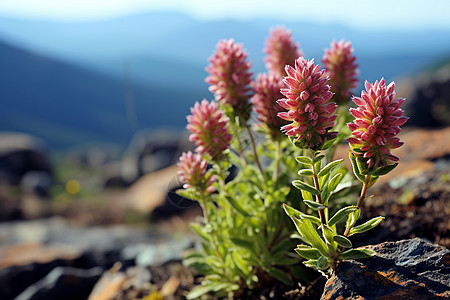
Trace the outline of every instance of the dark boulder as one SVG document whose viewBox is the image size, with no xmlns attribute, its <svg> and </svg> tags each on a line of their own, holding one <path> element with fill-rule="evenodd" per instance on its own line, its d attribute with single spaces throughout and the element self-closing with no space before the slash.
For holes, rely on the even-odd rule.
<svg viewBox="0 0 450 300">
<path fill-rule="evenodd" d="M 14 299 L 19 300 L 29 300 L 62 299 L 74 299 L 87 299 L 94 286 L 104 270 L 100 267 L 96 267 L 88 270 L 79 269 L 71 267 L 56 267 L 42 279 L 30 286 Z"/>
<path fill-rule="evenodd" d="M 26 134 L 18 133 L 4 133 L 6 132 L 0 134 L 0 178 L 10 184 L 19 185 L 24 175 L 32 171 L 47 173 L 52 178 L 52 167 L 47 157 L 45 142 L 37 138 Z"/>
<path fill-rule="evenodd" d="M 381 244 L 365 247 L 373 250 L 377 253 L 374 257 L 357 261 L 345 261 L 339 264 L 334 274 L 327 282 L 321 299 L 418 299 L 448 299 L 450 295 L 450 251 L 444 247 L 429 243 L 419 238 L 395 242 L 386 242 Z"/>
</svg>

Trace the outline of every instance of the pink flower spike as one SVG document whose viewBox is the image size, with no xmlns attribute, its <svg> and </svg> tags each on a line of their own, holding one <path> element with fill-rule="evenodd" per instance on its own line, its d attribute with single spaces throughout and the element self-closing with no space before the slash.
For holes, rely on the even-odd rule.
<svg viewBox="0 0 450 300">
<path fill-rule="evenodd" d="M 325 49 L 325 53 L 322 59 L 327 74 L 330 78 L 331 91 L 335 94 L 333 98 L 336 103 L 340 105 L 348 103 L 352 94 L 352 90 L 357 86 L 358 82 L 358 66 L 356 63 L 356 58 L 353 54 L 353 49 L 351 46 L 351 42 L 344 42 L 344 40 L 340 40 L 339 42 L 333 41 L 331 44 L 330 49 Z"/>
<path fill-rule="evenodd" d="M 180 176 L 180 180 L 185 184 L 182 186 L 186 189 L 191 188 L 199 188 L 202 192 L 211 193 L 216 190 L 212 184 L 216 181 L 216 177 L 213 175 L 207 175 L 207 162 L 202 158 L 200 154 L 193 154 L 191 151 L 182 153 L 178 165 L 180 169 L 177 174 Z"/>
<path fill-rule="evenodd" d="M 267 54 L 265 60 L 266 66 L 270 73 L 273 73 L 279 76 L 285 76 L 285 65 L 293 65 L 295 60 L 299 57 L 303 55 L 302 51 L 298 49 L 300 44 L 293 41 L 290 31 L 282 27 L 278 27 L 271 30 L 269 36 L 266 41 L 266 46 L 263 52 Z"/>
<path fill-rule="evenodd" d="M 315 150 L 320 149 L 324 142 L 335 138 L 338 132 L 329 132 L 335 124 L 336 117 L 335 113 L 337 108 L 336 104 L 329 101 L 332 95 L 323 71 L 319 71 L 319 66 L 314 64 L 314 60 L 308 61 L 301 57 L 295 61 L 295 68 L 285 68 L 290 70 L 289 75 L 285 78 L 284 83 L 289 82 L 287 89 L 282 89 L 281 93 L 290 99 L 295 98 L 295 100 L 281 99 L 277 101 L 282 104 L 283 108 L 288 109 L 288 112 L 282 112 L 278 113 L 279 117 L 287 121 L 293 121 L 289 127 L 282 128 L 286 135 L 295 137 L 295 140 L 299 147 L 308 148 Z M 289 132 L 285 128 L 290 128 Z M 294 79 L 297 83 L 295 86 Z"/>
<path fill-rule="evenodd" d="M 400 147 L 403 143 L 395 136 L 401 131 L 400 126 L 404 125 L 408 118 L 403 116 L 403 112 L 399 107 L 398 103 L 403 103 L 404 99 L 400 98 L 394 100 L 395 94 L 394 90 L 395 86 L 394 81 L 386 87 L 384 78 L 372 84 L 365 82 L 366 91 L 361 91 L 361 97 L 354 97 L 353 102 L 357 105 L 357 109 L 350 109 L 355 119 L 352 123 L 347 124 L 352 131 L 352 137 L 347 140 L 352 148 L 356 150 L 354 154 L 365 158 L 369 169 L 375 170 L 377 168 L 389 165 L 398 160 L 397 157 L 391 154 L 390 150 Z"/>
<path fill-rule="evenodd" d="M 230 145 L 232 137 L 228 129 L 228 123 L 229 119 L 225 116 L 223 111 L 219 109 L 217 103 L 212 100 L 210 104 L 205 98 L 201 103 L 197 102 L 191 110 L 192 115 L 187 116 L 188 123 L 187 128 L 192 133 L 189 138 L 192 141 L 197 145 L 196 151 L 201 154 L 207 153 L 213 161 L 219 161 L 222 157 L 224 152 Z"/>
<path fill-rule="evenodd" d="M 246 61 L 247 57 L 247 53 L 243 49 L 241 44 L 235 43 L 233 39 L 227 40 L 220 40 L 215 51 L 209 59 L 210 64 L 207 66 L 206 70 L 209 74 L 205 81 L 210 84 L 209 90 L 214 93 L 217 102 L 229 105 L 233 108 L 235 114 L 242 117 L 247 115 L 248 106 L 248 102 L 251 96 L 251 91 L 250 84 L 253 73 L 250 71 L 251 63 Z"/>
<path fill-rule="evenodd" d="M 253 105 L 253 109 L 257 114 L 258 119 L 260 123 L 259 126 L 267 129 L 271 137 L 275 140 L 281 136 L 280 128 L 288 123 L 276 115 L 284 110 L 282 106 L 289 106 L 286 104 L 281 104 L 277 103 L 277 100 L 283 97 L 280 90 L 283 86 L 283 79 L 273 73 L 269 75 L 264 73 L 262 74 L 258 74 L 256 81 L 251 83 L 254 90 L 254 94 L 251 100 Z"/>
</svg>

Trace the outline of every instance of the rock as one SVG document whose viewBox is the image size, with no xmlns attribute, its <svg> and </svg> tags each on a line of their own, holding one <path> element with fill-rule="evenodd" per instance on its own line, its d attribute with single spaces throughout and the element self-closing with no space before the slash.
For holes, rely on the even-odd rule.
<svg viewBox="0 0 450 300">
<path fill-rule="evenodd" d="M 321 299 L 412 299 L 448 299 L 450 295 L 450 251 L 444 247 L 432 244 L 418 238 L 407 240 L 395 242 L 389 242 L 365 247 L 373 250 L 377 253 L 374 257 L 362 260 L 341 262 L 336 269 L 334 274 L 327 282 Z"/>
<path fill-rule="evenodd" d="M 120 262 L 124 268 L 138 264 L 146 266 L 163 264 L 172 259 L 180 259 L 183 250 L 192 245 L 191 239 L 187 235 L 179 238 L 155 228 L 141 228 L 122 225 L 105 227 L 72 227 L 66 220 L 59 218 L 21 222 L 0 223 L 0 292 L 0 299 L 12 299 L 31 285 L 42 279 L 54 269 L 60 267 L 71 267 L 79 269 L 90 269 L 97 266 L 102 270 L 106 270 L 112 267 L 116 262 Z M 136 268 L 127 270 L 127 277 L 133 278 L 132 282 L 134 286 L 139 286 L 151 278 L 148 272 L 142 271 L 144 267 L 137 266 Z M 64 297 L 49 297 L 48 299 L 67 299 Z M 41 284 L 34 287 L 34 290 L 41 289 Z M 85 295 L 76 299 L 87 299 Z M 63 278 L 70 278 L 62 274 Z"/>
<path fill-rule="evenodd" d="M 45 277 L 27 288 L 19 295 L 15 298 L 16 300 L 63 299 L 87 299 L 92 289 L 102 273 L 102 269 L 98 267 L 87 270 L 80 269 L 69 267 L 56 267 Z"/>
<path fill-rule="evenodd" d="M 112 300 L 121 290 L 126 281 L 126 275 L 122 272 L 118 272 L 118 269 L 120 269 L 120 264 L 115 264 L 111 269 L 104 273 L 102 275 L 100 279 L 95 285 L 92 291 L 89 296 L 88 300 Z"/>
<path fill-rule="evenodd" d="M 178 179 L 177 172 L 179 170 L 178 166 L 174 165 L 166 168 L 143 176 L 126 191 L 126 199 L 131 209 L 144 213 L 152 212 L 155 208 L 164 204 L 168 190 L 180 186 L 181 184 Z"/>
<path fill-rule="evenodd" d="M 405 114 L 411 118 L 407 121 L 408 126 L 433 127 L 441 127 L 450 125 L 450 62 L 447 60 L 439 62 L 433 67 L 425 70 L 416 75 L 403 79 L 398 82 L 397 95 L 407 99 L 404 106 Z"/>
<path fill-rule="evenodd" d="M 120 173 L 125 182 L 132 183 L 145 174 L 160 170 L 176 163 L 182 152 L 193 148 L 192 143 L 188 142 L 188 136 L 186 131 L 162 130 L 153 131 L 149 130 L 142 130 L 135 134 L 126 152 L 122 162 Z"/>
<path fill-rule="evenodd" d="M 59 259 L 64 260 L 73 260 L 80 257 L 81 253 L 72 247 L 65 245 L 46 245 L 35 243 L 23 243 L 6 246 L 0 246 L 0 269 L 3 268 L 14 266 L 28 265 L 34 263 L 45 264 Z"/>
<path fill-rule="evenodd" d="M 0 178 L 8 182 L 9 184 L 18 185 L 25 174 L 31 171 L 43 172 L 49 174 L 47 175 L 52 176 L 52 167 L 46 155 L 46 145 L 42 140 L 26 134 L 14 133 L 0 133 Z"/>
<path fill-rule="evenodd" d="M 41 171 L 29 171 L 23 176 L 20 184 L 22 191 L 29 192 L 33 193 L 41 197 L 48 197 L 51 189 L 54 184 L 53 178 L 51 177 L 49 173 Z"/>
</svg>

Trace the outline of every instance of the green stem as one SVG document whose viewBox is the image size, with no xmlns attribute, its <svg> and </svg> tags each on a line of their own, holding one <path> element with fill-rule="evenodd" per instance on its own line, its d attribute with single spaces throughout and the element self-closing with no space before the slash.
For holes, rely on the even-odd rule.
<svg viewBox="0 0 450 300">
<path fill-rule="evenodd" d="M 361 191 L 360 198 L 357 205 L 360 210 L 363 204 L 368 187 L 369 183 L 370 183 L 371 175 L 366 175 L 365 177 L 365 181 L 363 185 L 363 187 Z M 350 232 L 351 228 L 353 228 L 353 227 L 357 220 L 354 221 L 354 222 L 347 227 L 344 233 L 344 236 L 348 236 Z"/>
<path fill-rule="evenodd" d="M 251 127 L 247 125 L 246 128 L 248 132 L 251 142 L 254 155 L 256 164 L 262 175 L 264 178 L 264 172 L 262 167 L 259 161 L 259 160 L 258 156 L 255 142 L 253 134 L 250 128 Z"/>
<path fill-rule="evenodd" d="M 273 174 L 273 182 L 276 183 L 278 179 L 279 175 L 280 166 L 281 158 L 281 141 L 277 140 L 279 141 L 276 141 L 275 160 L 275 170 Z"/>
<path fill-rule="evenodd" d="M 235 135 L 238 145 L 238 150 L 239 156 L 241 160 L 242 166 L 245 167 L 247 166 L 247 162 L 245 157 L 242 143 L 240 137 L 241 136 L 239 126 L 238 127 L 235 123 L 232 127 L 234 132 L 234 137 Z"/>
<path fill-rule="evenodd" d="M 320 191 L 320 187 L 318 178 L 315 167 L 315 163 L 313 163 L 312 166 L 313 176 L 315 188 L 320 192 L 318 193 L 320 194 L 316 195 L 317 202 L 320 204 L 323 204 L 321 197 Z M 319 216 L 322 224 L 326 225 L 327 223 L 327 221 L 324 213 L 324 209 L 322 209 L 317 212 L 319 212 Z M 312 152 L 312 158 L 314 161 L 314 152 Z"/>
</svg>

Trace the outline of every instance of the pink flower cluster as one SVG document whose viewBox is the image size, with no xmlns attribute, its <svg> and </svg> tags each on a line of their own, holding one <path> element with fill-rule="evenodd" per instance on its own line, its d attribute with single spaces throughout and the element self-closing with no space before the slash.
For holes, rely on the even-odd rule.
<svg viewBox="0 0 450 300">
<path fill-rule="evenodd" d="M 328 132 L 334 126 L 337 116 L 335 113 L 337 106 L 335 103 L 329 102 L 333 95 L 330 91 L 330 86 L 327 84 L 328 78 L 324 76 L 324 70 L 319 71 L 319 65 L 314 65 L 314 59 L 308 61 L 301 57 L 295 61 L 295 69 L 287 64 L 286 69 L 287 76 L 283 81 L 288 88 L 280 90 L 286 98 L 277 101 L 280 105 L 289 111 L 278 113 L 279 118 L 293 122 L 280 128 L 288 135 L 296 138 L 296 142 L 300 147 L 309 148 L 316 150 L 320 148 L 326 140 L 334 139 L 338 132 Z"/>
<path fill-rule="evenodd" d="M 178 165 L 181 169 L 177 172 L 182 182 L 186 184 L 182 185 L 184 189 L 193 188 L 191 187 L 197 188 L 204 192 L 211 193 L 215 191 L 213 184 L 216 180 L 216 177 L 213 175 L 207 176 L 207 167 L 208 163 L 204 160 L 200 154 L 193 154 L 190 150 L 188 153 L 184 152 L 180 157 Z"/>
<path fill-rule="evenodd" d="M 284 76 L 285 74 L 284 70 L 286 65 L 293 65 L 295 61 L 298 57 L 303 56 L 303 54 L 299 49 L 299 43 L 294 43 L 290 31 L 282 27 L 278 27 L 270 31 L 270 36 L 266 41 L 266 45 L 264 51 L 267 55 L 265 59 L 266 66 L 270 73 L 274 73 L 279 76 Z"/>
<path fill-rule="evenodd" d="M 228 129 L 228 123 L 229 119 L 225 116 L 223 111 L 219 109 L 217 103 L 212 100 L 210 104 L 205 98 L 201 103 L 197 102 L 191 110 L 192 115 L 187 116 L 188 123 L 187 128 L 192 133 L 189 138 L 197 145 L 196 151 L 201 154 L 207 153 L 213 161 L 217 161 L 221 159 L 224 151 L 229 147 L 232 137 Z"/>
<path fill-rule="evenodd" d="M 400 127 L 407 121 L 407 117 L 402 116 L 403 111 L 400 108 L 406 99 L 402 98 L 394 99 L 395 95 L 395 84 L 393 81 L 386 87 L 384 78 L 379 81 L 375 81 L 373 85 L 366 81 L 365 86 L 366 90 L 361 92 L 361 97 L 354 97 L 353 102 L 357 105 L 357 109 L 351 108 L 350 111 L 355 118 L 354 123 L 347 123 L 348 127 L 352 130 L 353 136 L 347 139 L 351 146 L 355 150 L 355 154 L 367 159 L 367 164 L 369 169 L 374 169 L 388 165 L 399 160 L 398 157 L 391 154 L 390 150 L 400 147 L 403 143 L 395 136 L 401 131 Z"/>
<path fill-rule="evenodd" d="M 251 83 L 254 90 L 254 94 L 252 98 L 253 109 L 257 114 L 258 119 L 260 123 L 259 126 L 266 127 L 266 128 L 273 139 L 275 139 L 281 135 L 280 128 L 281 127 L 287 124 L 287 122 L 277 116 L 279 112 L 283 112 L 283 108 L 275 101 L 283 97 L 280 91 L 284 86 L 282 78 L 272 73 L 270 75 L 264 74 L 258 74 L 256 81 Z"/>
<path fill-rule="evenodd" d="M 322 61 L 326 70 L 326 74 L 330 79 L 329 83 L 331 87 L 331 90 L 334 94 L 333 101 L 340 105 L 348 103 L 352 94 L 352 90 L 357 86 L 358 82 L 358 66 L 356 63 L 356 56 L 353 55 L 353 49 L 350 42 L 344 42 L 344 40 L 340 40 L 339 42 L 333 41 L 330 49 L 326 49 Z"/>
<path fill-rule="evenodd" d="M 251 90 L 250 85 L 252 74 L 250 71 L 251 63 L 246 61 L 247 57 L 247 53 L 243 49 L 241 44 L 235 43 L 233 39 L 222 40 L 218 43 L 215 53 L 209 58 L 210 63 L 206 69 L 209 74 L 205 81 L 210 84 L 209 90 L 214 94 L 217 102 L 231 105 L 237 115 L 242 115 L 248 107 L 248 102 Z"/>
</svg>

